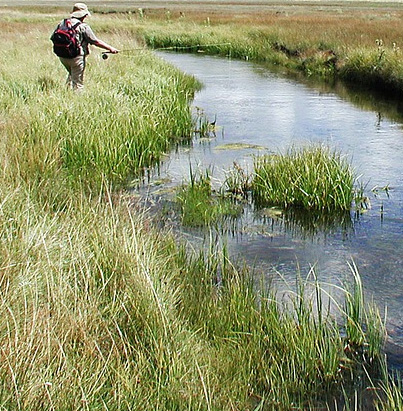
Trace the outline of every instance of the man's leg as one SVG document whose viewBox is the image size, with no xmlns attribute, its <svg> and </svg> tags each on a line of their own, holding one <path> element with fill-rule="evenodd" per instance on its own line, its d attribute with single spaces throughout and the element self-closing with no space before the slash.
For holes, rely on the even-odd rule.
<svg viewBox="0 0 403 411">
<path fill-rule="evenodd" d="M 66 69 L 68 72 L 68 76 L 66 80 L 66 85 L 70 88 L 72 88 L 71 73 L 71 69 L 70 65 L 71 63 L 70 59 L 59 57 L 61 58 L 59 58 L 62 64 Z"/>
<path fill-rule="evenodd" d="M 81 91 L 84 89 L 84 79 L 85 61 L 85 57 L 83 56 L 79 56 L 75 58 L 74 58 L 72 63 L 73 63 L 71 67 L 71 75 L 72 87 L 74 90 Z"/>
<path fill-rule="evenodd" d="M 82 91 L 84 87 L 84 83 L 83 82 L 84 78 L 85 62 L 85 56 L 79 56 L 75 58 L 60 58 L 60 60 L 68 72 L 69 73 L 67 81 L 68 86 L 77 91 Z"/>
</svg>

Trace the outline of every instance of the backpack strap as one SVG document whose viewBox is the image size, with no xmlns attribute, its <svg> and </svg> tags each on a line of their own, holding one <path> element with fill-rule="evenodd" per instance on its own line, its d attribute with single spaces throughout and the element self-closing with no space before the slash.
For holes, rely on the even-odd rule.
<svg viewBox="0 0 403 411">
<path fill-rule="evenodd" d="M 75 29 L 80 25 L 83 23 L 80 21 L 76 23 L 72 28 Z"/>
<path fill-rule="evenodd" d="M 80 37 L 76 31 L 77 34 L 78 46 L 82 52 L 81 35 Z M 83 23 L 80 21 L 79 21 L 71 27 L 73 30 L 76 30 L 77 27 Z M 65 25 L 68 20 L 69 20 L 71 24 L 71 19 L 65 19 L 64 22 Z"/>
<path fill-rule="evenodd" d="M 69 18 L 67 18 L 63 20 L 63 23 L 66 27 L 68 24 L 69 21 L 71 24 L 71 19 Z M 82 24 L 81 20 L 80 22 L 79 20 L 77 23 L 71 26 L 72 29 L 76 29 L 78 26 Z"/>
</svg>

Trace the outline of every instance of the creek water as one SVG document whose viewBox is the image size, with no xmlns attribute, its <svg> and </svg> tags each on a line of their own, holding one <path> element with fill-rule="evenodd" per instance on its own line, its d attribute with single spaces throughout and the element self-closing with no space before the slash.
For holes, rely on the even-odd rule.
<svg viewBox="0 0 403 411">
<path fill-rule="evenodd" d="M 190 169 L 204 171 L 209 169 L 215 183 L 222 184 L 225 174 L 235 162 L 247 170 L 252 171 L 253 155 L 268 152 L 285 152 L 288 148 L 311 142 L 320 142 L 345 154 L 366 189 L 372 207 L 358 216 L 352 211 L 347 223 L 333 225 L 332 229 L 319 229 L 309 236 L 295 224 L 276 217 L 259 218 L 250 210 L 246 210 L 239 224 L 237 235 L 228 235 L 226 241 L 230 255 L 243 259 L 259 272 L 271 277 L 273 281 L 295 283 L 297 268 L 304 278 L 313 265 L 321 283 L 340 285 L 351 273 L 348 263 L 354 261 L 361 275 L 367 301 L 372 299 L 383 313 L 387 306 L 387 326 L 390 343 L 395 347 L 403 347 L 403 267 L 403 175 L 402 170 L 403 148 L 403 122 L 396 104 L 387 102 L 367 93 L 349 91 L 343 86 L 334 87 L 309 83 L 306 79 L 301 81 L 255 63 L 194 54 L 158 53 L 161 57 L 200 80 L 204 86 L 196 95 L 192 105 L 203 111 L 210 120 L 216 119 L 215 137 L 207 140 L 196 138 L 191 147 L 179 147 L 160 167 L 160 177 L 166 178 L 168 185 L 177 185 L 189 179 Z M 398 364 L 403 357 L 398 348 L 393 359 Z M 388 193 L 381 189 L 386 186 L 390 187 Z"/>
</svg>

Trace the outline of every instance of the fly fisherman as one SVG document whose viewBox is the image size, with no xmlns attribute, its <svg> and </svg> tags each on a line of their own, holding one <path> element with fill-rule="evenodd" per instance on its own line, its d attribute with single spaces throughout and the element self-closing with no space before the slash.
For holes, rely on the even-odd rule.
<svg viewBox="0 0 403 411">
<path fill-rule="evenodd" d="M 51 38 L 54 44 L 54 51 L 59 57 L 62 64 L 67 70 L 69 74 L 67 80 L 68 86 L 77 91 L 82 91 L 84 87 L 83 81 L 86 62 L 86 57 L 89 53 L 89 45 L 91 44 L 106 50 L 115 55 L 119 50 L 109 45 L 96 37 L 91 28 L 88 24 L 84 23 L 85 18 L 91 15 L 86 4 L 82 3 L 76 3 L 71 13 L 70 18 L 63 20 L 56 29 Z"/>
</svg>

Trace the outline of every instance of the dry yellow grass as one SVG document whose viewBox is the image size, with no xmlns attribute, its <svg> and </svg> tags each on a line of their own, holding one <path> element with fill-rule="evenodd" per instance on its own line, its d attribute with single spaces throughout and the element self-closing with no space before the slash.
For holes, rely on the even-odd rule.
<svg viewBox="0 0 403 411">
<path fill-rule="evenodd" d="M 385 44 L 400 43 L 403 13 L 398 3 L 372 2 L 359 1 L 342 3 L 338 2 L 307 2 L 285 1 L 281 2 L 248 0 L 242 1 L 212 1 L 206 0 L 195 2 L 163 2 L 152 0 L 146 4 L 126 1 L 104 1 L 98 2 L 86 1 L 95 13 L 91 21 L 96 24 L 98 12 L 109 14 L 102 17 L 104 23 L 109 20 L 116 21 L 115 12 L 132 12 L 131 26 L 143 25 L 155 20 L 165 20 L 169 17 L 173 23 L 177 20 L 203 23 L 208 20 L 210 25 L 238 23 L 245 31 L 249 28 L 266 30 L 275 29 L 287 42 L 293 38 L 309 43 L 325 40 L 339 45 L 360 46 L 373 46 L 376 39 L 382 39 Z M 2 21 L 4 33 L 19 31 L 26 20 L 26 11 L 30 12 L 30 22 L 42 24 L 46 21 L 51 21 L 69 13 L 72 1 L 48 2 L 46 8 L 32 1 L 14 1 L 15 6 L 10 7 L 10 1 L 0 0 L 0 17 Z M 144 14 L 145 20 L 137 19 L 140 8 Z"/>
</svg>

